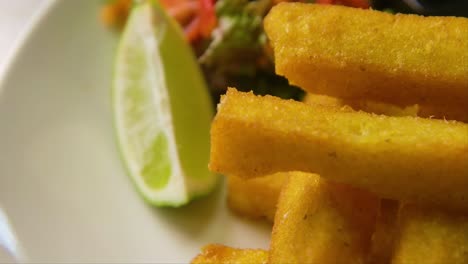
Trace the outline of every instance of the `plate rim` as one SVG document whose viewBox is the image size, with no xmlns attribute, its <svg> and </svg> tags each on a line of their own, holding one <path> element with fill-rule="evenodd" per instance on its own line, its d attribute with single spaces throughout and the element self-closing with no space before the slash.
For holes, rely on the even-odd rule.
<svg viewBox="0 0 468 264">
<path fill-rule="evenodd" d="M 15 65 L 18 59 L 21 55 L 27 43 L 29 43 L 31 38 L 33 34 L 42 22 L 56 5 L 58 4 L 59 0 L 44 0 L 34 12 L 16 38 L 13 43 L 8 50 L 3 63 L 0 65 L 2 69 L 0 72 L 0 99 L 5 88 L 5 84 Z"/>
</svg>

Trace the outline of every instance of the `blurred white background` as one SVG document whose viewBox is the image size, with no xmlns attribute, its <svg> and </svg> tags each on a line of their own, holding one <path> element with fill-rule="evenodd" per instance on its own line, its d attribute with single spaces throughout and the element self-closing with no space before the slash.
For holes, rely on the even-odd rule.
<svg viewBox="0 0 468 264">
<path fill-rule="evenodd" d="M 6 60 L 21 33 L 22 33 L 35 13 L 39 8 L 39 6 L 49 0 L 0 0 L 0 73 L 4 70 Z M 61 0 L 64 1 L 76 1 L 74 0 Z"/>
</svg>

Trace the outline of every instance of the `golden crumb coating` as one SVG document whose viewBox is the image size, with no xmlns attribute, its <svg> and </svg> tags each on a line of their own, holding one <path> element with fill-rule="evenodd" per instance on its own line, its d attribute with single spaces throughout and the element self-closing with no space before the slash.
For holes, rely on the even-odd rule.
<svg viewBox="0 0 468 264">
<path fill-rule="evenodd" d="M 227 176 L 227 200 L 229 208 L 240 215 L 252 218 L 265 218 L 272 222 L 276 211 L 276 206 L 281 189 L 288 178 L 288 173 L 277 173 L 263 177 L 248 179 L 242 178 L 235 176 Z"/>
<path fill-rule="evenodd" d="M 405 264 L 418 263 L 435 264 L 446 263 L 457 264 L 468 263 L 468 217 L 442 211 L 435 209 L 427 209 L 412 205 L 405 205 L 400 209 L 399 216 L 399 220 L 395 243 L 395 250 L 393 255 L 392 264 Z"/>
<path fill-rule="evenodd" d="M 428 17 L 400 14 L 395 15 L 379 11 L 358 9 L 334 5 L 320 5 L 296 3 L 283 3 L 274 6 L 264 21 L 265 29 L 273 47 L 277 73 L 286 77 L 291 83 L 311 92 L 351 99 L 360 99 L 381 101 L 401 105 L 421 104 L 456 105 L 460 108 L 468 109 L 468 19 L 455 17 Z"/>
<path fill-rule="evenodd" d="M 384 198 L 435 204 L 462 209 L 468 209 L 468 128 L 468 124 L 415 117 L 391 117 L 360 112 L 340 110 L 316 106 L 312 106 L 290 100 L 284 100 L 270 96 L 256 96 L 251 93 L 243 93 L 231 88 L 221 100 L 211 130 L 211 154 L 209 167 L 213 171 L 229 175 L 238 175 L 244 177 L 256 177 L 283 171 L 302 171 L 316 173 L 328 179 L 353 185 L 369 190 Z"/>
<path fill-rule="evenodd" d="M 216 244 L 210 244 L 203 247 L 202 252 L 198 255 L 192 260 L 191 264 L 266 264 L 268 259 L 268 252 L 264 250 L 256 249 L 238 249 Z"/>
<path fill-rule="evenodd" d="M 269 262 L 273 264 L 278 263 L 365 263 L 370 246 L 371 235 L 373 231 L 378 209 L 379 199 L 368 192 L 344 185 L 328 182 L 322 179 L 318 175 L 306 173 L 297 172 L 291 174 L 280 196 L 272 234 Z"/>
<path fill-rule="evenodd" d="M 374 233 L 372 235 L 372 244 L 368 259 L 368 263 L 376 264 L 387 263 L 391 260 L 393 249 L 394 233 L 396 229 L 397 215 L 399 207 L 398 201 L 385 199 L 381 199 L 379 213 L 376 221 Z M 304 103 L 314 106 L 316 105 L 340 109 L 351 107 L 356 110 L 362 110 L 368 112 L 393 116 L 417 116 L 418 106 L 402 108 L 394 105 L 370 101 L 350 100 L 345 100 L 329 96 L 307 93 L 303 100 Z"/>
</svg>

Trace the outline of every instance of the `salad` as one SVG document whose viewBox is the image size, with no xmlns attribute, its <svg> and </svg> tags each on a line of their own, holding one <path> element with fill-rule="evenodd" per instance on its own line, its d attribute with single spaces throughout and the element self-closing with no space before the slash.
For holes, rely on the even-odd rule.
<svg viewBox="0 0 468 264">
<path fill-rule="evenodd" d="M 272 52 L 263 29 L 263 19 L 272 6 L 281 2 L 300 2 L 343 5 L 361 8 L 373 8 L 390 12 L 413 13 L 432 15 L 466 15 L 466 1 L 439 1 L 427 0 L 421 1 L 413 0 L 393 1 L 377 0 L 371 1 L 363 0 L 238 0 L 159 0 L 167 12 L 183 27 L 186 39 L 190 43 L 202 69 L 215 102 L 217 102 L 220 95 L 224 93 L 227 87 L 236 87 L 242 91 L 249 91 L 253 89 L 254 93 L 261 95 L 269 94 L 284 98 L 300 100 L 304 94 L 299 88 L 289 85 L 286 79 L 275 74 Z M 106 2 L 101 14 L 103 23 L 118 30 L 124 25 L 132 5 L 132 0 L 112 0 Z"/>
<path fill-rule="evenodd" d="M 255 1 L 241 0 L 160 0 L 161 3 L 169 14 L 182 26 L 186 39 L 191 45 L 203 72 L 214 101 L 218 102 L 219 96 L 224 93 L 227 87 L 235 87 L 243 91 L 249 91 L 253 89 L 254 93 L 261 95 L 269 94 L 284 98 L 299 100 L 303 97 L 303 91 L 296 87 L 289 85 L 286 79 L 275 74 L 272 52 L 263 28 L 263 19 L 272 6 L 285 0 L 259 0 Z M 102 11 L 102 21 L 107 25 L 117 30 L 122 29 L 132 5 L 132 0 L 115 0 L 107 2 Z M 315 2 L 325 4 L 339 4 L 362 8 L 370 8 L 368 0 L 319 0 L 315 1 L 303 0 L 298 2 Z"/>
<path fill-rule="evenodd" d="M 124 28 L 117 52 L 112 96 L 116 131 L 122 157 L 131 177 L 146 200 L 157 206 L 180 206 L 197 197 L 207 194 L 216 186 L 217 176 L 206 167 L 210 156 L 209 139 L 213 110 L 213 102 L 217 103 L 228 87 L 235 87 L 241 91 L 252 91 L 258 95 L 271 95 L 286 99 L 302 100 L 304 92 L 297 87 L 291 86 L 285 78 L 276 74 L 272 49 L 263 27 L 265 17 L 274 6 L 284 0 L 145 0 L 138 1 L 116 0 L 107 3 L 102 10 L 102 20 L 117 30 Z M 363 9 L 379 7 L 389 12 L 405 12 L 394 5 L 389 9 L 384 1 L 350 0 L 315 0 L 313 3 L 344 5 Z M 299 0 L 293 2 L 313 2 L 309 0 Z"/>
</svg>

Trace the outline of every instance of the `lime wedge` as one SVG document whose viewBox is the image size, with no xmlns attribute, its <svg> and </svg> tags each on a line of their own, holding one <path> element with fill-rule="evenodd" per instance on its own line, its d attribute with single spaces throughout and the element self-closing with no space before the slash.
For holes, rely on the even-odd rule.
<svg viewBox="0 0 468 264">
<path fill-rule="evenodd" d="M 184 39 L 181 29 L 163 10 L 158 3 L 143 3 L 133 8 L 118 47 L 113 88 L 113 105 L 117 135 L 121 153 L 129 174 L 139 191 L 149 203 L 159 206 L 179 206 L 189 202 L 192 198 L 206 194 L 215 188 L 217 176 L 208 171 L 209 151 L 209 130 L 213 112 L 210 96 L 199 67 L 190 47 Z"/>
</svg>

